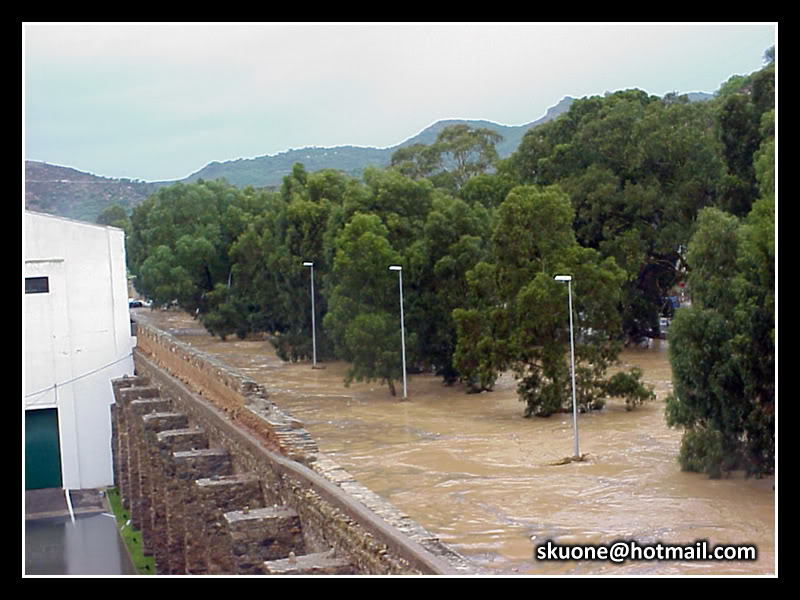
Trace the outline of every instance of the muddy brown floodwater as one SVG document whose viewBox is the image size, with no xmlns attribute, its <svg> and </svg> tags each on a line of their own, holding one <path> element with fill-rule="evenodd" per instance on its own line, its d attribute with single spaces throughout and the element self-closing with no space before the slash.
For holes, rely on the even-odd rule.
<svg viewBox="0 0 800 600">
<path fill-rule="evenodd" d="M 578 416 L 580 451 L 589 454 L 588 461 L 557 466 L 549 464 L 573 454 L 572 415 L 525 419 L 512 376 L 503 376 L 493 392 L 471 395 L 458 386 L 446 387 L 433 375 L 413 375 L 408 378 L 408 402 L 392 397 L 385 386 L 364 383 L 343 387 L 345 363 L 324 363 L 324 369 L 312 369 L 310 363 L 282 363 L 268 342 L 212 339 L 192 318 L 182 313 L 141 310 L 136 313 L 267 387 L 274 402 L 302 421 L 321 449 L 363 484 L 403 511 L 486 572 L 494 574 L 551 575 L 592 574 L 631 575 L 776 575 L 774 478 L 748 479 L 739 474 L 714 481 L 703 475 L 681 472 L 677 460 L 682 431 L 666 427 L 663 402 L 672 388 L 666 341 L 655 340 L 649 349 L 626 350 L 620 357 L 623 365 L 642 367 L 645 381 L 654 387 L 658 399 L 631 412 L 612 400 L 602 411 Z M 627 561 L 622 564 L 596 561 L 536 561 L 534 545 L 550 540 L 560 544 L 608 544 L 621 539 L 639 542 L 690 545 L 705 539 L 709 545 L 755 545 L 757 561 Z"/>
</svg>

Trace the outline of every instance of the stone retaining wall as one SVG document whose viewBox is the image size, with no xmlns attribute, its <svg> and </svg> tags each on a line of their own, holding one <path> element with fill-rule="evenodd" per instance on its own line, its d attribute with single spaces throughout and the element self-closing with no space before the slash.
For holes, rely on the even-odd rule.
<svg viewBox="0 0 800 600">
<path fill-rule="evenodd" d="M 318 448 L 299 420 L 275 407 L 262 386 L 162 331 L 137 322 L 136 377 L 112 381 L 118 403 L 113 407 L 114 463 L 124 506 L 130 508 L 133 520 L 143 531 L 146 551 L 155 556 L 159 573 L 243 573 L 474 574 L 468 563 L 413 520 L 356 481 Z M 294 529 L 293 536 L 281 538 L 277 530 Z"/>
</svg>

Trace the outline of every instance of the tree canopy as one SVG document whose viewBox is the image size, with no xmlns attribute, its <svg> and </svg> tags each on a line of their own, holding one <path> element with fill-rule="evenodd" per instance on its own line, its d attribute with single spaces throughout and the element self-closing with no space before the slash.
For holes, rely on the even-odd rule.
<svg viewBox="0 0 800 600">
<path fill-rule="evenodd" d="M 715 207 L 706 208 L 699 216 L 697 229 L 688 247 L 689 280 L 694 302 L 692 310 L 678 312 L 670 332 L 670 357 L 673 368 L 674 391 L 667 403 L 668 424 L 685 428 L 680 460 L 684 469 L 703 472 L 718 477 L 730 470 L 741 468 L 752 474 L 770 473 L 774 469 L 776 392 L 775 387 L 775 260 L 774 139 L 767 138 L 757 160 L 760 194 L 746 218 L 740 219 Z"/>
<path fill-rule="evenodd" d="M 666 408 L 669 424 L 686 428 L 681 465 L 715 474 L 744 463 L 753 473 L 768 472 L 774 452 L 774 337 L 775 98 L 774 49 L 762 71 L 724 83 L 713 100 L 698 103 L 673 93 L 660 98 L 635 89 L 575 100 L 562 116 L 529 130 L 511 157 L 497 160 L 498 134 L 464 125 L 445 127 L 433 143 L 398 149 L 387 168 L 368 167 L 359 179 L 331 169 L 313 172 L 296 163 L 278 190 L 238 188 L 220 179 L 162 187 L 128 217 L 110 209 L 101 219 L 126 227 L 128 264 L 140 291 L 158 304 L 176 301 L 217 336 L 265 334 L 285 360 L 309 359 L 312 351 L 310 272 L 302 263 L 314 262 L 317 354 L 322 358 L 349 361 L 347 380 L 380 380 L 392 391 L 402 374 L 398 282 L 388 265 L 402 265 L 408 370 L 436 372 L 449 385 L 461 380 L 470 391 L 489 390 L 503 371 L 514 373 L 527 416 L 543 416 L 571 408 L 567 287 L 553 280 L 554 274 L 572 274 L 579 408 L 599 409 L 609 396 L 623 397 L 630 409 L 652 396 L 636 370 L 607 376 L 623 345 L 653 334 L 661 317 L 675 317 L 669 337 L 676 389 Z M 685 283 L 694 303 L 676 311 L 669 299 Z"/>
</svg>

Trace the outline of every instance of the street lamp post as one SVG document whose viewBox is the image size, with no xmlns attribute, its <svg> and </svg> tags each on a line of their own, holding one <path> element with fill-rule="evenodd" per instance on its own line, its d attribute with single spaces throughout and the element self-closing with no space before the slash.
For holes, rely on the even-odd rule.
<svg viewBox="0 0 800 600">
<path fill-rule="evenodd" d="M 573 418 L 574 440 L 575 458 L 580 458 L 579 447 L 577 415 L 576 390 L 575 379 L 575 366 L 574 343 L 571 286 L 572 277 L 569 275 L 558 275 L 554 277 L 554 281 L 567 282 L 568 286 L 569 308 L 570 334 L 571 362 L 572 393 L 573 407 Z"/>
<path fill-rule="evenodd" d="M 404 324 L 403 299 L 402 270 L 402 266 L 392 265 L 389 270 L 398 272 L 399 276 L 400 305 L 401 325 L 402 360 L 403 368 L 403 399 L 407 398 L 406 366 L 405 347 Z"/>
<path fill-rule="evenodd" d="M 310 267 L 311 277 L 311 288 L 312 320 L 312 346 L 313 350 L 312 367 L 316 367 L 316 350 L 315 327 L 315 311 L 314 288 L 314 262 L 304 262 L 302 266 Z"/>
</svg>

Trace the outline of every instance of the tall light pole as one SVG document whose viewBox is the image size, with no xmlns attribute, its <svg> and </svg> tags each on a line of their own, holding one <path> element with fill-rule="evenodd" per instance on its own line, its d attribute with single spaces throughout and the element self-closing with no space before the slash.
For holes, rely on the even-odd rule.
<svg viewBox="0 0 800 600">
<path fill-rule="evenodd" d="M 403 300 L 402 270 L 402 266 L 392 265 L 389 270 L 398 272 L 399 276 L 400 304 L 402 352 L 403 376 L 403 399 L 407 398 L 406 366 L 405 349 L 404 323 Z"/>
<path fill-rule="evenodd" d="M 570 334 L 571 362 L 572 391 L 573 411 L 574 446 L 576 459 L 580 457 L 579 448 L 576 395 L 575 374 L 574 336 L 573 330 L 573 326 L 571 286 L 572 277 L 569 275 L 556 275 L 553 280 L 560 282 L 567 282 L 568 286 L 569 308 Z"/>
<path fill-rule="evenodd" d="M 316 351 L 315 328 L 315 311 L 314 288 L 314 268 L 313 270 L 314 262 L 304 262 L 302 266 L 310 267 L 311 273 L 311 288 L 312 320 L 312 339 L 313 351 L 312 368 L 316 366 Z"/>
</svg>

